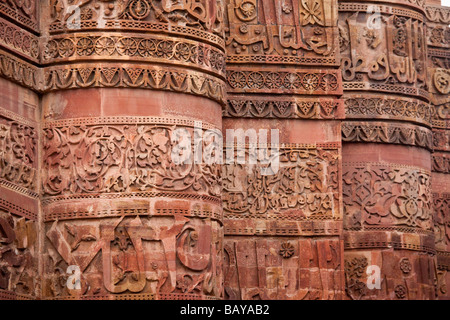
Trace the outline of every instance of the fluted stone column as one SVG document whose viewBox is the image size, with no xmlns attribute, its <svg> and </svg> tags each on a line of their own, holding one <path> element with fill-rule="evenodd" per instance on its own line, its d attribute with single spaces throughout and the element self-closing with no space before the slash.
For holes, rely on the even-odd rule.
<svg viewBox="0 0 450 320">
<path fill-rule="evenodd" d="M 363 2 L 339 1 L 339 22 L 341 65 L 344 83 L 344 96 L 347 120 L 342 124 L 343 154 L 343 185 L 346 287 L 348 297 L 354 299 L 434 299 L 436 275 L 431 174 L 432 131 L 430 98 L 427 88 L 427 60 L 426 21 L 423 1 L 391 1 Z"/>
<path fill-rule="evenodd" d="M 181 2 L 145 0 L 121 1 L 78 1 L 50 0 L 43 5 L 42 62 L 44 66 L 42 112 L 43 141 L 42 170 L 42 205 L 45 230 L 43 297 L 62 299 L 219 299 L 223 296 L 222 277 L 222 212 L 219 163 L 206 163 L 201 157 L 184 162 L 179 161 L 199 147 L 205 148 L 211 142 L 205 138 L 207 132 L 221 132 L 221 106 L 224 102 L 225 62 L 223 32 L 223 8 L 218 1 L 185 1 Z M 81 273 L 79 289 L 66 283 Z"/>
<path fill-rule="evenodd" d="M 428 65 L 429 72 L 428 81 L 428 86 L 431 93 L 431 99 L 433 116 L 432 120 L 433 134 L 432 175 L 432 185 L 434 212 L 434 222 L 437 259 L 437 293 L 440 299 L 450 299 L 450 191 L 450 97 L 450 30 L 449 26 L 450 18 L 450 7 L 439 7 L 435 4 L 426 7 L 425 11 L 427 19 Z"/>
<path fill-rule="evenodd" d="M 225 240 L 225 266 L 224 270 L 225 299 L 341 299 L 344 291 L 342 227 L 340 120 L 343 116 L 341 76 L 339 70 L 337 26 L 337 1 L 227 0 L 226 4 L 227 86 L 228 100 L 224 110 L 223 132 L 230 130 L 237 135 L 239 129 L 246 140 L 226 140 L 225 149 L 234 148 L 244 150 L 246 161 L 239 163 L 238 159 L 224 166 L 223 193 Z M 254 146 L 265 155 L 255 163 L 250 162 Z M 261 168 L 273 168 L 274 160 L 279 162 L 277 169 L 266 175 L 262 174 Z M 275 136 L 271 136 L 271 129 L 277 130 Z M 266 132 L 267 139 L 261 138 Z"/>
<path fill-rule="evenodd" d="M 37 93 L 38 88 L 39 70 L 37 66 L 39 55 L 38 40 L 39 24 L 38 5 L 36 1 L 9 2 L 1 1 L 0 6 L 0 196 L 0 300 L 34 299 L 40 295 L 39 238 L 39 151 L 39 97 Z"/>
</svg>

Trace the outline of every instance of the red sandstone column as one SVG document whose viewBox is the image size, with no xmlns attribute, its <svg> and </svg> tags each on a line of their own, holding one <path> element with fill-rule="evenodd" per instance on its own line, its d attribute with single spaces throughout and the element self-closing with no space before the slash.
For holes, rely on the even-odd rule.
<svg viewBox="0 0 450 320">
<path fill-rule="evenodd" d="M 342 94 L 341 76 L 338 70 L 337 1 L 318 1 L 226 0 L 227 86 L 228 100 L 224 110 L 223 132 L 242 129 L 248 140 L 225 140 L 225 151 L 234 147 L 244 150 L 246 161 L 240 164 L 237 158 L 231 163 L 224 165 L 223 184 L 224 227 L 225 231 L 225 265 L 224 274 L 226 299 L 338 299 L 343 297 L 343 248 L 341 238 L 342 223 L 340 121 L 343 115 L 342 101 L 337 98 Z M 261 159 L 255 164 L 250 163 L 251 150 L 256 142 L 259 150 L 271 154 L 272 149 L 279 149 L 279 168 L 273 174 L 263 175 L 260 169 L 269 166 Z M 256 141 L 248 138 L 258 134 L 267 129 L 268 139 Z M 278 129 L 279 141 L 271 138 L 271 129 Z"/>
<path fill-rule="evenodd" d="M 449 49 L 450 31 L 449 25 L 450 19 L 450 8 L 446 7 L 428 6 L 425 8 L 428 30 L 427 34 L 428 48 L 428 86 L 431 93 L 431 102 L 433 106 L 433 143 L 434 151 L 432 155 L 432 186 L 434 209 L 434 225 L 436 238 L 437 266 L 437 293 L 440 299 L 450 299 L 450 255 L 450 130 L 450 100 L 449 96 L 450 90 L 450 53 Z"/>
<path fill-rule="evenodd" d="M 343 184 L 346 286 L 347 296 L 352 299 L 436 299 L 435 287 L 436 275 L 430 152 L 432 151 L 431 113 L 427 88 L 427 52 L 425 19 L 423 1 L 389 1 L 365 2 L 339 1 L 339 22 L 341 65 L 344 83 L 344 95 L 346 111 L 346 121 L 342 124 L 343 154 Z"/>
<path fill-rule="evenodd" d="M 9 2 L 1 1 L 0 6 L 0 164 L 0 300 L 11 299 L 34 299 L 40 295 L 39 278 L 40 274 L 38 229 L 39 221 L 39 122 L 39 98 L 37 94 L 39 72 L 36 66 L 38 59 L 38 20 L 37 5 L 36 1 L 18 2 Z"/>
<path fill-rule="evenodd" d="M 222 36 L 223 9 L 218 1 L 186 1 L 180 2 L 143 0 L 127 1 L 73 1 L 52 0 L 43 5 L 46 26 L 43 30 L 44 95 L 42 103 L 43 148 L 42 165 L 42 205 L 45 230 L 43 298 L 53 299 L 218 299 L 222 297 L 222 211 L 220 177 L 220 164 L 204 162 L 177 163 L 175 158 L 187 155 L 198 146 L 205 148 L 210 141 L 196 139 L 210 130 L 221 131 L 221 106 L 224 101 L 224 42 Z M 67 285 L 68 269 L 81 273 L 80 288 Z"/>
</svg>

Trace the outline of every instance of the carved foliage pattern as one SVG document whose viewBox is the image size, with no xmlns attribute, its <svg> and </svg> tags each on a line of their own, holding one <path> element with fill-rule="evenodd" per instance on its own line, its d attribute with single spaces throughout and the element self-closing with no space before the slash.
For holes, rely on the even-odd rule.
<svg viewBox="0 0 450 320">
<path fill-rule="evenodd" d="M 36 169 L 37 163 L 37 132 L 33 127 L 14 121 L 9 120 L 0 116 L 0 179 L 1 179 L 32 191 L 36 191 L 37 183 L 37 174 Z"/>
<path fill-rule="evenodd" d="M 432 229 L 432 202 L 430 174 L 417 168 L 397 167 L 393 165 L 369 164 L 365 165 L 345 165 L 343 175 L 344 222 L 346 229 L 360 229 L 365 226 L 382 225 L 404 225 L 428 230 Z"/>
<path fill-rule="evenodd" d="M 117 67 L 112 65 L 97 65 L 93 66 L 85 65 L 71 65 L 70 68 L 64 67 L 53 67 L 46 69 L 44 74 L 45 80 L 43 89 L 46 91 L 65 89 L 95 87 L 121 87 L 144 88 L 182 92 L 196 95 L 200 95 L 208 97 L 220 103 L 224 103 L 224 82 L 214 77 L 192 71 L 166 68 L 162 69 L 156 66 L 151 66 L 147 65 L 139 66 L 134 65 Z"/>
<path fill-rule="evenodd" d="M 280 168 L 274 175 L 262 176 L 260 169 L 265 166 L 261 164 L 255 165 L 229 164 L 223 165 L 223 203 L 225 215 L 229 217 L 235 215 L 244 217 L 248 215 L 262 216 L 275 213 L 294 213 L 301 218 L 322 219 L 331 218 L 339 215 L 338 193 L 339 187 L 338 166 L 338 154 L 337 150 L 322 148 L 304 149 L 300 147 L 281 147 L 279 154 Z"/>
<path fill-rule="evenodd" d="M 205 160 L 200 164 L 178 164 L 173 161 L 172 154 L 176 139 L 171 135 L 176 128 L 185 128 L 190 131 L 192 140 L 194 136 L 192 128 L 180 126 L 156 125 L 72 125 L 57 127 L 48 127 L 44 129 L 44 155 L 43 192 L 45 196 L 51 196 L 72 193 L 123 192 L 155 190 L 195 192 L 215 196 L 220 196 L 220 164 L 207 165 Z"/>
<path fill-rule="evenodd" d="M 435 299 L 437 294 L 435 286 L 437 278 L 435 261 L 434 258 L 426 255 L 416 255 L 407 251 L 402 250 L 398 251 L 386 251 L 374 254 L 367 252 L 363 252 L 356 254 L 350 252 L 345 254 L 345 271 L 346 291 L 348 298 L 355 300 L 377 299 L 392 300 L 416 299 L 420 300 L 431 299 Z M 375 283 L 368 278 L 370 274 L 368 267 L 374 264 L 380 266 L 380 289 L 368 289 L 368 283 L 374 285 Z M 373 257 L 376 257 L 378 262 L 374 263 Z"/>
<path fill-rule="evenodd" d="M 446 251 L 450 251 L 450 195 L 445 194 L 433 193 L 434 215 L 434 224 L 436 239 L 436 244 L 437 250 Z"/>
<path fill-rule="evenodd" d="M 362 123 L 344 122 L 342 125 L 342 140 L 348 142 L 368 142 L 387 143 L 419 146 L 431 150 L 433 149 L 433 141 L 432 133 L 430 130 L 416 126 L 398 125 L 377 122 L 373 123 L 366 122 Z"/>
</svg>

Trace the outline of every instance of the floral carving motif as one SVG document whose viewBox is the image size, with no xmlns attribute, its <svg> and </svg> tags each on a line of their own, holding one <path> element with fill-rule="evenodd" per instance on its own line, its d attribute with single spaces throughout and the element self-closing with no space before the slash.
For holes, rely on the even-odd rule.
<svg viewBox="0 0 450 320">
<path fill-rule="evenodd" d="M 347 294 L 353 299 L 361 299 L 367 292 L 367 286 L 365 282 L 361 281 L 368 265 L 367 258 L 363 257 L 355 257 L 350 260 L 345 260 L 345 265 L 344 269 L 345 273 Z"/>
<path fill-rule="evenodd" d="M 411 272 L 412 268 L 411 262 L 410 262 L 408 258 L 402 258 L 400 261 L 400 269 L 401 269 L 403 273 L 408 274 Z"/>
<path fill-rule="evenodd" d="M 294 252 L 294 248 L 292 244 L 288 242 L 283 242 L 281 245 L 281 249 L 279 250 L 279 254 L 285 259 L 287 259 L 293 256 L 295 251 Z"/>
<path fill-rule="evenodd" d="M 228 83 L 231 89 L 242 89 L 247 88 L 255 92 L 267 90 L 283 90 L 286 92 L 303 92 L 307 93 L 316 92 L 323 92 L 338 93 L 340 90 L 340 84 L 337 76 L 332 73 L 319 73 L 283 72 L 261 71 L 257 73 L 253 71 L 233 71 L 229 70 L 227 74 Z"/>
<path fill-rule="evenodd" d="M 430 230 L 432 226 L 432 209 L 430 175 L 417 169 L 398 168 L 380 165 L 373 165 L 366 167 L 355 167 L 348 165 L 344 171 L 343 178 L 343 188 L 344 204 L 346 213 L 344 219 L 348 227 L 367 225 L 382 225 L 387 223 L 395 225 L 405 225 Z"/>
<path fill-rule="evenodd" d="M 27 125 L 24 125 L 14 121 L 8 121 L 0 117 L 0 178 L 13 183 L 19 186 L 35 191 L 37 179 L 36 165 L 37 151 L 37 133 L 35 129 Z"/>
<path fill-rule="evenodd" d="M 64 127 L 49 127 L 44 129 L 44 167 L 46 172 L 43 176 L 43 187 L 44 195 L 49 196 L 72 193 L 123 192 L 151 190 L 182 191 L 189 191 L 216 196 L 220 195 L 220 166 L 216 164 L 209 165 L 203 164 L 174 164 L 171 155 L 174 145 L 172 138 L 173 127 L 161 125 L 113 126 L 109 125 L 87 126 L 79 126 L 75 125 Z"/>
<path fill-rule="evenodd" d="M 281 147 L 280 154 L 280 168 L 274 176 L 261 176 L 260 171 L 262 164 L 256 165 L 227 164 L 223 166 L 223 197 L 224 211 L 229 215 L 263 215 L 293 211 L 304 218 L 321 218 L 330 217 L 338 213 L 338 206 L 336 202 L 338 189 L 337 174 L 338 157 L 335 150 L 318 149 L 286 148 Z"/>
</svg>

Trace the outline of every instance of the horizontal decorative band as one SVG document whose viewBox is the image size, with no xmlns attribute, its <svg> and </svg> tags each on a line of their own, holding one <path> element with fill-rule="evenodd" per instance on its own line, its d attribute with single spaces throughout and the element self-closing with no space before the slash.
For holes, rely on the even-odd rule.
<svg viewBox="0 0 450 320">
<path fill-rule="evenodd" d="M 164 37 L 159 35 L 103 33 L 91 34 L 77 33 L 60 36 L 56 36 L 49 39 L 44 45 L 43 63 L 48 64 L 72 61 L 75 59 L 82 60 L 113 60 L 134 61 L 151 64 L 160 63 L 179 65 L 184 65 L 187 67 L 193 67 L 222 76 L 225 76 L 225 53 L 218 49 L 209 45 L 186 39 Z"/>
<path fill-rule="evenodd" d="M 208 296 L 202 295 L 193 294 L 173 293 L 169 293 L 165 294 L 161 293 L 156 294 L 152 293 L 142 293 L 140 294 L 127 294 L 101 295 L 103 294 L 95 295 L 88 295 L 79 297 L 71 296 L 60 296 L 52 298 L 46 298 L 49 300 L 215 300 L 217 299 Z"/>
<path fill-rule="evenodd" d="M 25 295 L 14 292 L 1 289 L 0 290 L 0 300 L 34 300 L 37 298 L 33 296 Z"/>
<path fill-rule="evenodd" d="M 30 189 L 22 186 L 19 184 L 30 184 L 28 180 L 24 179 L 31 179 L 32 183 L 31 188 L 34 190 L 37 177 L 36 169 L 32 169 L 26 168 L 27 172 L 26 173 L 22 171 L 22 174 L 18 173 L 13 181 L 5 180 L 4 178 L 0 178 L 0 185 L 10 190 L 12 190 L 24 195 L 28 196 L 32 198 L 38 198 L 40 194 Z M 0 169 L 0 174 L 5 175 L 6 167 L 1 166 Z M 12 169 L 16 172 L 21 172 L 19 171 L 23 170 L 20 166 Z M 5 177 L 8 178 L 10 177 Z"/>
<path fill-rule="evenodd" d="M 446 7 L 434 6 L 427 5 L 426 7 L 425 5 L 425 12 L 426 16 L 429 21 L 441 23 L 448 24 L 450 23 L 450 8 Z"/>
<path fill-rule="evenodd" d="M 265 97 L 249 99 L 234 97 L 230 97 L 227 102 L 223 111 L 223 117 L 266 118 L 277 118 L 300 119 L 344 119 L 343 104 L 341 99 L 329 99 L 325 98 L 313 99 L 295 99 L 290 100 L 282 99 L 273 100 L 273 97 Z"/>
<path fill-rule="evenodd" d="M 198 29 L 176 25 L 160 23 L 155 23 L 143 21 L 119 20 L 113 20 L 104 22 L 104 25 L 100 26 L 97 21 L 81 21 L 77 32 L 82 31 L 91 31 L 94 29 L 98 31 L 120 30 L 125 32 L 129 31 L 133 31 L 149 33 L 166 33 L 171 35 L 182 36 L 186 38 L 191 38 L 199 40 L 202 42 L 206 42 L 221 48 L 225 48 L 225 42 L 223 38 L 217 35 Z M 51 34 L 61 33 L 65 33 L 68 31 L 64 23 L 54 23 L 49 26 L 49 30 Z"/>
<path fill-rule="evenodd" d="M 355 249 L 373 249 L 386 248 L 401 249 L 426 252 L 432 254 L 436 254 L 436 250 L 434 246 L 434 235 L 410 234 L 393 234 L 382 232 L 376 232 L 365 231 L 361 232 L 344 232 L 344 250 Z"/>
<path fill-rule="evenodd" d="M 435 57 L 437 57 L 450 58 L 450 51 L 448 50 L 436 48 L 428 48 L 428 58 Z"/>
<path fill-rule="evenodd" d="M 80 118 L 76 118 L 56 120 L 51 120 L 43 122 L 43 129 L 73 126 L 85 126 L 108 125 L 175 125 L 194 128 L 201 123 L 201 129 L 210 130 L 218 130 L 222 129 L 204 121 L 198 122 L 190 119 L 158 117 L 144 116 L 111 116 L 109 117 L 100 117 Z"/>
<path fill-rule="evenodd" d="M 0 118 L 4 117 L 3 118 L 11 120 L 32 128 L 33 128 L 37 127 L 38 123 L 37 122 L 22 116 L 16 113 L 1 107 L 0 108 Z M 34 105 L 33 108 L 35 108 Z"/>
<path fill-rule="evenodd" d="M 437 152 L 439 153 L 433 153 L 432 156 L 432 170 L 433 172 L 442 173 L 450 173 L 450 153 L 443 153 Z"/>
<path fill-rule="evenodd" d="M 411 233 L 430 236 L 434 236 L 434 231 L 421 229 L 419 228 L 414 228 L 399 226 L 374 226 L 366 225 L 363 229 L 362 227 L 356 228 L 348 227 L 344 226 L 344 231 L 355 232 L 353 231 L 370 232 L 378 232 L 376 231 L 385 232 Z"/>
<path fill-rule="evenodd" d="M 217 78 L 202 73 L 184 69 L 171 68 L 163 68 L 156 66 L 128 64 L 114 65 L 102 63 L 98 64 L 87 64 L 49 67 L 45 69 L 43 91 L 50 91 L 64 89 L 89 88 L 96 87 L 133 88 L 147 88 L 157 90 L 165 90 L 185 93 L 202 96 L 209 98 L 223 104 L 225 103 L 225 85 L 223 81 Z"/>
<path fill-rule="evenodd" d="M 255 71 L 238 69 L 234 68 L 227 69 L 227 83 L 232 93 L 236 93 L 243 92 L 247 93 L 251 92 L 260 93 L 277 93 L 316 94 L 342 94 L 342 88 L 341 77 L 338 71 L 333 70 L 323 71 L 299 70 L 288 71 L 268 70 Z"/>
<path fill-rule="evenodd" d="M 378 249 L 383 248 L 400 250 L 400 249 L 416 251 L 426 252 L 430 254 L 436 254 L 436 251 L 433 246 L 427 246 L 419 245 L 412 243 L 406 243 L 391 241 L 385 242 L 365 241 L 367 242 L 347 243 L 347 241 L 344 245 L 344 250 L 363 249 Z"/>
<path fill-rule="evenodd" d="M 37 64 L 40 54 L 39 41 L 39 37 L 21 28 L 16 25 L 6 21 L 2 18 L 0 18 L 0 45 L 4 47 L 17 53 L 25 58 Z"/>
<path fill-rule="evenodd" d="M 38 217 L 38 213 L 34 212 L 28 210 L 1 197 L 0 200 L 0 208 L 1 208 L 5 209 L 13 214 L 35 221 L 37 221 Z M 16 200 L 20 201 L 20 197 L 16 195 Z"/>
<path fill-rule="evenodd" d="M 106 209 L 98 211 L 91 211 L 87 210 L 83 211 L 79 210 L 76 211 L 72 210 L 69 212 L 66 210 L 59 212 L 48 207 L 44 218 L 44 222 L 82 219 L 93 219 L 117 217 L 132 216 L 132 217 L 139 216 L 170 216 L 181 215 L 187 217 L 192 217 L 207 218 L 220 221 L 222 219 L 222 215 L 213 211 L 195 210 L 182 210 L 176 209 L 168 210 L 156 209 L 154 213 L 148 208 L 125 208 L 113 210 L 114 209 Z M 73 206 L 73 202 L 71 202 L 71 206 Z"/>
<path fill-rule="evenodd" d="M 403 124 L 397 124 L 378 122 L 351 122 L 347 121 L 342 123 L 342 141 L 347 142 L 363 142 L 397 144 L 417 146 L 431 150 L 433 149 L 433 138 L 431 130 L 421 127 Z"/>
<path fill-rule="evenodd" d="M 430 100 L 430 94 L 425 90 L 418 88 L 393 84 L 378 83 L 356 82 L 343 82 L 343 91 L 377 91 L 398 94 L 402 94 L 410 96 L 411 95 L 420 97 L 426 100 Z"/>
<path fill-rule="evenodd" d="M 38 29 L 37 12 L 37 6 L 40 1 L 32 1 L 4 1 L 0 2 L 0 13 L 14 20 L 23 26 L 27 28 L 36 33 L 40 32 Z"/>
<path fill-rule="evenodd" d="M 352 12 L 356 11 L 367 12 L 378 12 L 386 14 L 390 14 L 412 18 L 416 19 L 423 22 L 425 19 L 424 15 L 416 11 L 410 10 L 400 6 L 391 4 L 387 5 L 376 4 L 368 3 L 369 4 L 358 2 L 339 2 L 338 8 L 339 12 Z M 423 5 L 416 5 L 422 2 L 422 0 L 404 0 L 404 4 L 407 5 L 414 6 L 414 8 L 419 8 L 423 11 Z M 368 11 L 370 5 L 371 11 Z"/>
<path fill-rule="evenodd" d="M 238 55 L 227 55 L 226 62 L 231 64 L 236 63 L 253 63 L 276 64 L 290 64 L 313 65 L 317 65 L 322 66 L 326 65 L 333 66 L 339 66 L 339 61 L 334 57 L 311 57 L 291 56 L 269 55 L 248 55 L 244 56 Z"/>
<path fill-rule="evenodd" d="M 14 56 L 0 49 L 0 76 L 19 84 L 27 88 L 31 89 L 35 91 L 40 91 L 41 87 L 42 69 L 41 69 Z"/>
<path fill-rule="evenodd" d="M 43 198 L 41 202 L 43 206 L 49 206 L 54 203 L 63 202 L 76 201 L 99 200 L 129 199 L 135 199 L 144 197 L 147 198 L 166 198 L 164 197 L 170 198 L 206 202 L 210 202 L 217 205 L 221 205 L 222 203 L 221 199 L 218 197 L 204 195 L 193 193 L 165 192 L 137 192 L 129 193 L 123 192 L 125 193 L 114 193 L 92 194 L 76 194 L 72 195 L 56 196 L 49 198 Z"/>
<path fill-rule="evenodd" d="M 421 123 L 431 127 L 434 110 L 430 104 L 422 102 L 421 100 L 411 99 L 404 97 L 396 97 L 390 98 L 383 95 L 353 95 L 347 93 L 344 100 L 347 119 L 376 119 L 399 120 Z"/>
<path fill-rule="evenodd" d="M 379 167 L 383 168 L 384 167 L 388 167 L 396 169 L 406 169 L 415 171 L 423 173 L 429 175 L 431 175 L 431 171 L 423 169 L 423 168 L 416 166 L 400 164 L 387 162 L 379 161 L 381 162 L 360 162 L 348 161 L 350 162 L 343 161 L 342 166 L 345 167 L 363 168 L 368 167 L 372 167 L 376 168 Z"/>
<path fill-rule="evenodd" d="M 314 220 L 302 222 L 303 221 L 275 221 L 269 222 L 258 219 L 244 220 L 239 221 L 224 219 L 224 234 L 227 236 L 241 235 L 246 236 L 311 236 L 324 235 L 335 236 L 341 234 L 342 222 L 336 221 L 314 221 Z"/>
</svg>

